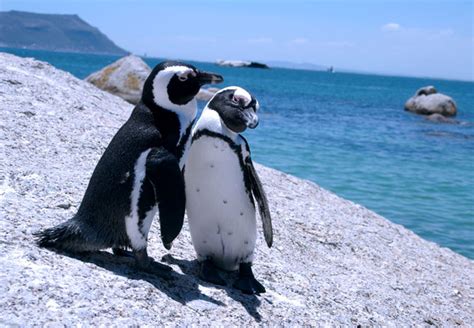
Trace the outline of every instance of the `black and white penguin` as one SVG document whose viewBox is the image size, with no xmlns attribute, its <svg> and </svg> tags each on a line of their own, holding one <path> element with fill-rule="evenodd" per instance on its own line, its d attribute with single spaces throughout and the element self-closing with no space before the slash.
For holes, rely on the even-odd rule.
<svg viewBox="0 0 474 328">
<path fill-rule="evenodd" d="M 111 248 L 118 255 L 132 254 L 125 249 L 131 248 L 137 266 L 144 271 L 159 274 L 172 269 L 155 261 L 147 255 L 147 236 L 154 217 L 159 211 L 162 243 L 169 250 L 172 242 L 176 238 L 182 227 L 185 209 L 185 194 L 181 160 L 190 141 L 191 128 L 197 112 L 196 95 L 203 84 L 223 82 L 221 75 L 203 72 L 190 65 L 178 62 L 167 61 L 159 64 L 152 70 L 144 85 L 141 101 L 137 104 L 127 122 L 121 127 L 108 146 L 95 168 L 78 211 L 74 217 L 58 226 L 36 232 L 38 246 L 69 252 L 85 252 Z"/>
<path fill-rule="evenodd" d="M 203 280 L 221 285 L 225 284 L 216 267 L 228 271 L 239 270 L 239 277 L 233 286 L 248 294 L 257 294 L 265 292 L 265 288 L 255 278 L 251 269 L 257 237 L 255 199 L 263 222 L 264 235 L 267 245 L 271 248 L 273 237 L 271 218 L 266 196 L 251 159 L 249 145 L 241 134 L 247 127 L 254 129 L 258 124 L 258 117 L 256 113 L 259 107 L 257 100 L 245 90 L 239 87 L 229 87 L 221 90 L 209 101 L 193 130 L 192 139 L 185 168 L 187 210 L 192 240 L 200 265 L 200 276 Z"/>
</svg>

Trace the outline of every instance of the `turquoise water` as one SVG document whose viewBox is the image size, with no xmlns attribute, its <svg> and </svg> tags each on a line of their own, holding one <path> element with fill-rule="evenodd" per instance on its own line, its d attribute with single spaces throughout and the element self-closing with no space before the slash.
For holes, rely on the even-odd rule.
<svg viewBox="0 0 474 328">
<path fill-rule="evenodd" d="M 366 206 L 396 223 L 401 224 L 427 239 L 454 250 L 470 258 L 474 258 L 474 83 L 468 82 L 384 76 L 278 69 L 269 70 L 225 68 L 208 63 L 192 63 L 200 68 L 224 74 L 226 85 L 239 85 L 254 93 L 261 103 L 260 126 L 245 133 L 252 147 L 254 159 L 263 164 L 311 180 L 343 197 Z M 435 85 L 439 91 L 452 96 L 457 102 L 459 113 L 456 119 L 464 123 L 457 125 L 432 123 L 403 110 L 404 103 L 420 86 Z M 7 49 L 2 49 L 17 55 L 35 57 L 82 78 L 114 61 L 118 57 Z M 147 58 L 148 64 L 152 66 L 160 60 Z"/>
</svg>

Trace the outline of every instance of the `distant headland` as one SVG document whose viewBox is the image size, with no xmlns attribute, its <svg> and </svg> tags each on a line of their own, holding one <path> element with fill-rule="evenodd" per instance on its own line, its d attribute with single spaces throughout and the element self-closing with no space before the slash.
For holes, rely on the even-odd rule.
<svg viewBox="0 0 474 328">
<path fill-rule="evenodd" d="M 98 29 L 90 25 L 86 22 L 76 15 L 43 14 L 18 11 L 9 11 L 7 12 L 0 12 L 0 46 L 5 47 L 55 51 L 122 55 L 127 54 L 127 51 L 119 47 Z"/>
</svg>

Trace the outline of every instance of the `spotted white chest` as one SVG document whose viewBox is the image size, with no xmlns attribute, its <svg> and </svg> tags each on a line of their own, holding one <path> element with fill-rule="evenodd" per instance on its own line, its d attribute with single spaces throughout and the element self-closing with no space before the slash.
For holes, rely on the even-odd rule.
<svg viewBox="0 0 474 328">
<path fill-rule="evenodd" d="M 203 136 L 193 142 L 189 152 L 185 171 L 187 210 L 193 243 L 199 260 L 212 259 L 215 264 L 225 270 L 236 270 L 241 262 L 252 262 L 256 239 L 256 222 L 255 209 L 245 189 L 244 175 L 239 162 L 239 155 L 233 151 L 227 142 L 221 139 L 207 136 Z"/>
</svg>

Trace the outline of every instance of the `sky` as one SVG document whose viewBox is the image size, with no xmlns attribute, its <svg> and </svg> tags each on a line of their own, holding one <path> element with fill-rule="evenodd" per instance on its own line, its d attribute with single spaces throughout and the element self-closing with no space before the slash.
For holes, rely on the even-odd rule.
<svg viewBox="0 0 474 328">
<path fill-rule="evenodd" d="M 282 61 L 329 66 L 342 70 L 395 75 L 474 80 L 473 63 L 474 52 L 473 17 L 473 1 L 401 0 L 397 1 L 367 0 L 363 1 L 351 0 L 314 1 L 250 0 L 231 1 L 227 0 L 188 1 L 126 0 L 0 0 L 0 11 L 19 10 L 46 13 L 77 14 L 83 19 L 100 30 L 122 48 L 139 55 L 213 62 L 218 59 L 237 59 L 267 62 Z"/>
</svg>

